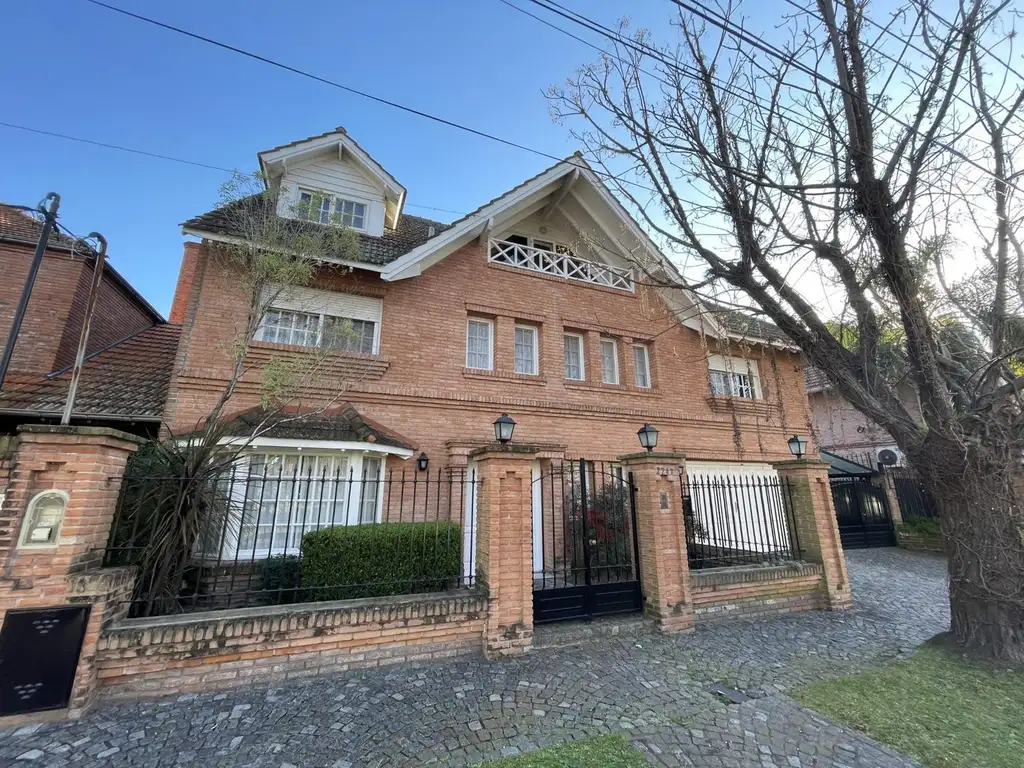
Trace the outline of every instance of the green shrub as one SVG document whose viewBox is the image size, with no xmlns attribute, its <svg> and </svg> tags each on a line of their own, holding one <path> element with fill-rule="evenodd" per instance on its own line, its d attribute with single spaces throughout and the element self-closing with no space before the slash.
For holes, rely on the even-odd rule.
<svg viewBox="0 0 1024 768">
<path fill-rule="evenodd" d="M 304 536 L 301 545 L 301 584 L 307 600 L 332 600 L 441 591 L 457 586 L 462 566 L 460 525 L 448 523 L 384 523 L 380 524 L 336 527 L 310 532 Z"/>
<path fill-rule="evenodd" d="M 903 521 L 902 527 L 905 531 L 931 536 L 941 536 L 940 520 L 937 518 L 929 518 L 920 517 L 916 518 L 911 518 Z"/>
<path fill-rule="evenodd" d="M 301 593 L 300 558 L 295 555 L 277 555 L 270 557 L 263 561 L 260 567 L 260 588 L 267 601 L 276 604 L 297 602 L 303 599 Z"/>
</svg>

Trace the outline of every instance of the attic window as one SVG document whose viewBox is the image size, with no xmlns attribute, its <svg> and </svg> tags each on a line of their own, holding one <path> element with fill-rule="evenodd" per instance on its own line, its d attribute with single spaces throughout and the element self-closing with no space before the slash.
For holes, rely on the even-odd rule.
<svg viewBox="0 0 1024 768">
<path fill-rule="evenodd" d="M 358 230 L 365 230 L 366 212 L 366 204 L 339 198 L 331 198 L 316 192 L 305 190 L 300 190 L 298 212 L 300 217 L 322 224 L 329 224 L 333 223 Z"/>
</svg>

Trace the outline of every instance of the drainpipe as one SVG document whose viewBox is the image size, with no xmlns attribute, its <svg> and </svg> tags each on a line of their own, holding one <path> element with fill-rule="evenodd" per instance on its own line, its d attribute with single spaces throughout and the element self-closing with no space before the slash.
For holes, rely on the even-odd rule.
<svg viewBox="0 0 1024 768">
<path fill-rule="evenodd" d="M 60 194 L 50 192 L 39 207 L 45 218 L 24 288 L 12 322 L 7 341 L 0 359 L 0 389 L 2 389 L 27 307 L 50 235 L 56 223 L 56 216 L 60 203 Z"/>
</svg>

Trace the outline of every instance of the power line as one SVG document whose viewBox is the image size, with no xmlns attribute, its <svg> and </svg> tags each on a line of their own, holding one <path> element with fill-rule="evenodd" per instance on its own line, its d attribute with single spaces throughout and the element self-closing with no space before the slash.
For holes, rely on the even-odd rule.
<svg viewBox="0 0 1024 768">
<path fill-rule="evenodd" d="M 231 174 L 236 172 L 236 170 L 205 163 L 105 142 L 98 141 L 42 129 L 0 121 L 0 126 L 32 133 L 95 146 L 112 150 L 135 154 L 205 169 L 219 171 Z M 445 208 L 409 203 L 405 203 L 408 207 L 445 212 L 464 216 L 465 212 Z"/>
</svg>

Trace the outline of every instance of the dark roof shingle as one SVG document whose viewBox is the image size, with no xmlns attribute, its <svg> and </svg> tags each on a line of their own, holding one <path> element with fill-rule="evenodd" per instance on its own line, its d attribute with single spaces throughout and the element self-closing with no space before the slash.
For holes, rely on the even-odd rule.
<svg viewBox="0 0 1024 768">
<path fill-rule="evenodd" d="M 0 202 L 0 238 L 35 244 L 39 237 L 42 230 L 42 222 L 25 210 Z M 70 248 L 73 244 L 73 239 L 59 232 L 55 228 L 51 234 L 48 247 Z"/>
<path fill-rule="evenodd" d="M 388 264 L 452 226 L 417 216 L 402 214 L 396 229 L 386 229 L 381 238 L 359 233 L 360 249 L 360 261 L 381 266 Z M 227 204 L 184 222 L 183 228 L 203 233 L 241 237 L 245 236 L 238 223 L 241 217 L 262 215 L 267 199 L 264 195 L 254 195 Z M 303 228 L 328 226 L 311 222 L 296 220 L 286 220 L 289 226 L 294 226 L 296 233 L 301 232 Z"/>
<path fill-rule="evenodd" d="M 774 324 L 741 310 L 708 303 L 708 308 L 717 320 L 730 332 L 748 339 L 783 343 L 788 345 L 792 343 L 786 334 Z"/>
<path fill-rule="evenodd" d="M 73 415 L 81 417 L 108 417 L 158 421 L 162 417 L 181 327 L 173 324 L 161 323 L 148 328 L 87 358 L 82 370 Z M 31 382 L 11 385 L 0 394 L 0 412 L 29 412 L 43 414 L 58 414 L 63 411 L 71 378 L 71 370 L 67 369 Z"/>
<path fill-rule="evenodd" d="M 262 430 L 259 436 L 291 439 L 363 442 L 411 450 L 415 447 L 408 439 L 363 416 L 351 404 L 319 412 L 304 413 L 296 408 L 289 407 L 269 412 L 260 406 L 229 417 L 224 425 L 228 436 L 251 436 L 257 428 Z"/>
</svg>

